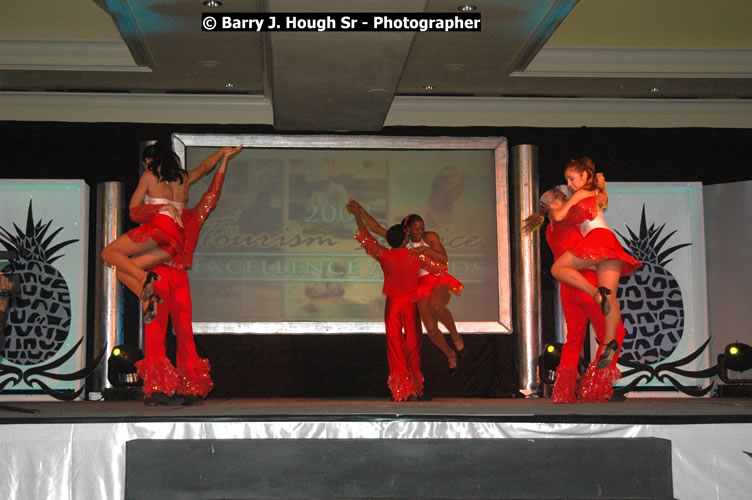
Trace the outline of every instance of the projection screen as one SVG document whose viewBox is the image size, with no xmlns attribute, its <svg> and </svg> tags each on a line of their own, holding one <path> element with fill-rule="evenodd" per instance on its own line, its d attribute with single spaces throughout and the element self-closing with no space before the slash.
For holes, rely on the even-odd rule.
<svg viewBox="0 0 752 500">
<path fill-rule="evenodd" d="M 230 161 L 220 201 L 202 229 L 190 275 L 193 304 L 194 330 L 200 334 L 292 334 L 383 333 L 384 297 L 381 293 L 383 277 L 379 264 L 359 247 L 353 238 L 357 225 L 344 206 L 351 198 L 358 201 L 386 228 L 413 212 L 423 216 L 427 231 L 437 231 L 449 256 L 450 272 L 466 285 L 462 294 L 451 299 L 449 306 L 462 333 L 508 333 L 512 332 L 507 187 L 507 141 L 500 137 L 469 138 L 435 137 L 223 135 L 173 134 L 173 147 L 187 169 L 194 168 L 219 147 L 243 144 L 245 149 Z M 211 183 L 213 172 L 192 187 L 188 206 L 195 205 Z"/>
</svg>

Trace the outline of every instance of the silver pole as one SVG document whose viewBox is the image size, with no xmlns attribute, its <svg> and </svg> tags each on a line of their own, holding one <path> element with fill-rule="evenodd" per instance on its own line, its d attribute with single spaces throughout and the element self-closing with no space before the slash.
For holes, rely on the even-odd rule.
<svg viewBox="0 0 752 500">
<path fill-rule="evenodd" d="M 567 328 L 562 306 L 561 301 L 561 286 L 557 280 L 554 286 L 554 302 L 555 324 L 555 342 L 566 343 Z"/>
<path fill-rule="evenodd" d="M 95 291 L 95 319 L 93 349 L 95 357 L 104 350 L 108 352 L 92 376 L 92 382 L 89 392 L 89 398 L 98 400 L 102 397 L 104 390 L 111 387 L 107 378 L 107 362 L 109 351 L 113 346 L 123 343 L 123 294 L 122 285 L 117 281 L 115 268 L 105 265 L 99 256 L 103 248 L 121 234 L 123 226 L 123 214 L 124 192 L 123 184 L 119 182 L 105 182 L 97 185 L 96 248 Z"/>
<path fill-rule="evenodd" d="M 538 164 L 537 145 L 516 145 L 511 150 L 512 165 L 511 170 L 512 183 L 510 187 L 515 193 L 511 224 L 515 262 L 513 273 L 515 302 L 514 327 L 517 334 L 518 375 L 520 391 L 529 394 L 537 392 L 540 386 L 540 381 L 537 370 L 537 361 L 541 351 L 541 335 L 540 264 L 539 233 L 523 234 L 521 230 L 521 221 L 536 211 L 538 203 Z"/>
</svg>

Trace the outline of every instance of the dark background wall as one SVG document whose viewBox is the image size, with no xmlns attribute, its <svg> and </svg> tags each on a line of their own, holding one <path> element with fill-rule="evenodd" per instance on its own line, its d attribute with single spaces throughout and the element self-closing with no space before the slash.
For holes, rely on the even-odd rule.
<svg viewBox="0 0 752 500">
<path fill-rule="evenodd" d="M 384 129 L 379 135 L 421 136 L 504 136 L 510 145 L 533 144 L 539 147 L 540 188 L 544 189 L 563 182 L 563 167 L 569 159 L 589 155 L 611 182 L 667 182 L 690 181 L 712 184 L 752 180 L 752 129 L 531 128 L 509 127 L 475 127 L 453 128 L 393 127 Z M 211 397 L 388 397 L 384 337 L 377 335 L 313 336 L 250 336 L 224 335 L 197 337 L 198 349 L 211 360 L 216 387 Z M 138 181 L 139 142 L 168 136 L 174 132 L 230 134 L 278 134 L 271 126 L 248 126 L 33 122 L 5 122 L 0 122 L 0 178 L 83 179 L 92 189 L 90 212 L 93 222 L 95 215 L 95 188 L 102 181 L 124 181 L 128 197 Z M 450 378 L 443 355 L 426 340 L 423 364 L 427 393 L 436 396 L 504 397 L 515 392 L 514 335 L 466 335 L 469 353 L 460 362 L 460 373 Z M 553 284 L 546 274 L 551 262 L 550 251 L 542 244 L 544 341 L 553 337 Z M 136 303 L 126 314 L 126 340 L 134 341 Z M 91 336 L 94 298 L 90 290 L 87 325 Z M 91 230 L 89 276 L 93 280 L 95 255 Z M 740 217 L 729 222 L 744 223 L 748 219 Z"/>
</svg>

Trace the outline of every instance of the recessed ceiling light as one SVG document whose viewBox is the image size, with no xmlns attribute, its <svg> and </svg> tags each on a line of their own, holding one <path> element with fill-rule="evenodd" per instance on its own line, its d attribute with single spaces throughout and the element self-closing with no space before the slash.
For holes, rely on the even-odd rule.
<svg viewBox="0 0 752 500">
<path fill-rule="evenodd" d="M 654 87 L 650 89 L 651 94 L 652 93 L 656 93 L 660 92 L 660 89 L 656 87 Z"/>
<path fill-rule="evenodd" d="M 423 86 L 423 89 L 429 91 L 434 90 L 434 86 L 430 84 L 428 84 Z"/>
<path fill-rule="evenodd" d="M 222 6 L 222 2 L 218 0 L 207 0 L 202 3 L 207 7 L 218 7 Z"/>
<path fill-rule="evenodd" d="M 373 88 L 368 90 L 368 93 L 372 95 L 386 95 L 387 93 L 386 89 L 380 88 Z"/>
<path fill-rule="evenodd" d="M 456 63 L 452 63 L 450 64 L 444 65 L 443 68 L 448 71 L 454 72 L 463 70 L 466 66 L 463 64 Z"/>
<path fill-rule="evenodd" d="M 200 66 L 208 68 L 212 68 L 220 66 L 221 64 L 220 62 L 211 60 L 203 60 L 205 61 L 200 61 L 199 64 Z"/>
<path fill-rule="evenodd" d="M 477 9 L 477 7 L 473 5 L 465 4 L 467 5 L 462 5 L 457 7 L 458 10 L 462 12 L 471 12 Z"/>
<path fill-rule="evenodd" d="M 225 88 L 233 88 L 236 86 L 231 82 L 229 82 L 225 84 Z"/>
</svg>

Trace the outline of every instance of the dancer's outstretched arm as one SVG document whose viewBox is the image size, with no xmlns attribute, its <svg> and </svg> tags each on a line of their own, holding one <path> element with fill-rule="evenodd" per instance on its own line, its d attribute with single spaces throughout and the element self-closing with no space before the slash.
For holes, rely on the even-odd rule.
<svg viewBox="0 0 752 500">
<path fill-rule="evenodd" d="M 383 238 L 387 237 L 386 236 L 387 230 L 379 224 L 377 220 L 370 215 L 356 200 L 352 200 L 348 203 L 348 207 L 352 206 L 357 212 L 350 212 L 354 214 L 358 213 L 363 219 L 369 231 Z"/>
<path fill-rule="evenodd" d="M 241 145 L 234 148 L 223 148 L 224 152 L 222 154 L 219 168 L 215 174 L 209 189 L 205 192 L 197 206 L 195 207 L 196 215 L 200 225 L 202 225 L 209 213 L 214 209 L 219 198 L 224 180 L 224 176 L 229 160 L 243 149 Z"/>
<path fill-rule="evenodd" d="M 193 169 L 188 172 L 188 184 L 191 185 L 208 173 L 222 160 L 230 157 L 238 153 L 242 148 L 242 146 L 232 147 L 227 147 L 221 148 L 201 162 L 199 166 Z"/>
</svg>

